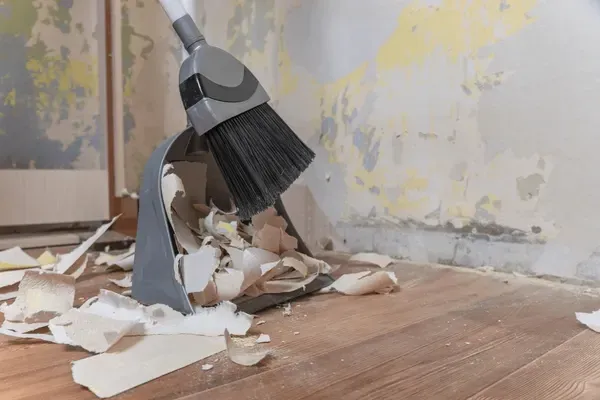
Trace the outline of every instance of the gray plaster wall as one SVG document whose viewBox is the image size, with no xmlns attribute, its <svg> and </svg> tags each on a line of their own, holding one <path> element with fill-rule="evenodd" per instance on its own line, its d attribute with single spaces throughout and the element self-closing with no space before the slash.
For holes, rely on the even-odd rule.
<svg viewBox="0 0 600 400">
<path fill-rule="evenodd" d="M 272 96 L 274 107 L 315 150 L 318 159 L 302 179 L 323 219 L 312 223 L 327 227 L 320 232 L 333 236 L 340 249 L 381 252 L 402 258 L 477 267 L 486 265 L 527 273 L 599 280 L 598 247 L 600 243 L 600 179 L 598 150 L 600 146 L 600 45 L 600 6 L 596 0 L 395 0 L 301 0 L 207 0 L 198 2 L 196 16 L 210 42 L 232 52 L 251 68 Z"/>
</svg>

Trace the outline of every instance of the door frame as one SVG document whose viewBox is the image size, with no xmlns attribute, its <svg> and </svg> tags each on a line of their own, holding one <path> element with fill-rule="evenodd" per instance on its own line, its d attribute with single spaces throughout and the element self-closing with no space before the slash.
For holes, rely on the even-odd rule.
<svg viewBox="0 0 600 400">
<path fill-rule="evenodd" d="M 123 196 L 120 191 L 125 187 L 125 167 L 123 123 L 123 85 L 122 78 L 121 35 L 121 13 L 120 0 L 104 0 L 105 35 L 106 89 L 106 131 L 109 213 L 110 217 L 121 216 L 114 225 L 115 230 L 134 236 L 136 232 L 138 203 L 137 199 Z"/>
</svg>

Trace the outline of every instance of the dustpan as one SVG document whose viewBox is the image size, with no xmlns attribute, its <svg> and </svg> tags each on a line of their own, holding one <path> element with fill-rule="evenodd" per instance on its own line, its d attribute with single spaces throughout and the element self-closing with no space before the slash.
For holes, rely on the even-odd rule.
<svg viewBox="0 0 600 400">
<path fill-rule="evenodd" d="M 173 230 L 170 224 L 165 210 L 161 187 L 161 182 L 163 167 L 167 164 L 180 161 L 204 163 L 207 167 L 206 198 L 210 198 L 217 206 L 226 205 L 225 209 L 229 207 L 230 201 L 229 191 L 203 137 L 198 135 L 192 127 L 188 126 L 185 130 L 163 141 L 152 153 L 144 169 L 139 201 L 138 225 L 136 239 L 136 252 L 133 270 L 132 297 L 145 305 L 164 304 L 185 314 L 194 314 L 194 308 L 183 285 L 176 277 L 174 266 L 176 257 L 178 253 Z M 315 291 L 332 283 L 333 279 L 327 275 L 320 275 L 304 288 L 290 293 L 274 294 L 267 294 L 252 298 L 244 297 L 234 300 L 240 310 L 251 314 Z M 311 253 L 295 229 L 280 198 L 273 206 L 288 224 L 287 233 L 298 240 L 298 250 L 311 257 Z M 184 182 L 184 186 L 193 185 L 193 182 Z"/>
</svg>

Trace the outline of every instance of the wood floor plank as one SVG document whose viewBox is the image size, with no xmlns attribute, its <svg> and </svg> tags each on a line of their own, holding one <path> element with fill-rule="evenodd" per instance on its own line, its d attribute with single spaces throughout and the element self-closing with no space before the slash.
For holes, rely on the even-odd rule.
<svg viewBox="0 0 600 400">
<path fill-rule="evenodd" d="M 292 317 L 283 317 L 280 310 L 271 310 L 257 318 L 268 321 L 260 329 L 271 336 L 274 356 L 265 366 L 250 368 L 237 366 L 219 356 L 218 362 L 206 361 L 215 364 L 215 369 L 209 374 L 200 371 L 197 367 L 176 372 L 146 385 L 125 398 L 167 399 L 170 393 L 166 388 L 176 386 L 178 395 L 182 396 L 195 393 L 285 366 L 292 366 L 344 346 L 432 317 L 477 300 L 515 290 L 500 281 L 494 281 L 478 275 L 458 273 L 452 270 L 437 270 L 428 278 L 411 288 L 387 296 L 375 295 L 371 296 L 347 297 L 337 295 L 313 296 L 294 303 Z M 195 379 L 181 379 L 184 374 L 190 370 Z"/>
<path fill-rule="evenodd" d="M 309 296 L 293 302 L 292 315 L 285 318 L 279 308 L 263 312 L 256 318 L 267 322 L 253 330 L 271 335 L 273 355 L 266 363 L 255 367 L 242 367 L 229 362 L 223 353 L 204 361 L 215 365 L 212 371 L 202 371 L 198 363 L 162 377 L 114 398 L 134 400 L 187 399 L 324 399 L 464 399 L 477 394 L 472 400 L 500 400 L 501 384 L 513 388 L 506 399 L 530 399 L 518 395 L 528 385 L 527 379 L 549 379 L 551 375 L 533 375 L 523 381 L 515 379 L 528 371 L 527 364 L 582 331 L 571 313 L 593 309 L 598 301 L 587 297 L 577 297 L 571 292 L 533 284 L 528 279 L 515 279 L 427 266 L 400 263 L 394 266 L 403 290 L 393 294 L 355 297 L 338 295 Z M 58 345 L 0 337 L 0 399 L 23 400 L 50 398 L 84 400 L 96 398 L 88 390 L 72 383 L 69 362 L 89 356 L 86 352 Z M 106 279 L 120 277 L 122 273 L 105 274 L 102 269 L 90 268 L 77 284 L 77 304 L 96 294 L 99 288 L 118 289 Z M 596 373 L 590 372 L 587 389 L 596 384 Z M 361 265 L 343 269 L 348 273 L 366 268 Z M 593 365 L 593 349 L 588 364 Z M 558 390 L 559 395 L 572 392 Z M 587 397 L 560 397 L 567 399 Z"/>
<path fill-rule="evenodd" d="M 275 356 L 265 367 L 247 368 L 234 365 L 227 361 L 220 359 L 217 365 L 223 372 L 212 375 L 209 383 L 196 379 L 183 382 L 175 376 L 171 380 L 179 385 L 179 394 L 191 394 L 222 385 L 286 366 L 293 366 L 345 346 L 352 345 L 386 332 L 405 327 L 481 299 L 516 290 L 500 281 L 473 274 L 464 274 L 451 270 L 440 270 L 436 275 L 436 279 L 428 283 L 423 282 L 409 289 L 387 296 L 376 295 L 356 297 L 329 296 L 321 308 L 318 302 L 326 297 L 310 297 L 300 302 L 299 307 L 294 312 L 299 320 L 281 316 L 281 311 L 272 311 L 266 314 L 266 324 L 259 327 L 266 333 L 270 334 L 275 351 Z M 163 390 L 158 381 L 145 385 L 144 392 L 147 396 L 155 396 Z M 162 383 L 168 385 L 166 376 Z M 293 335 L 296 330 L 300 335 Z M 304 314 L 306 319 L 302 321 Z"/>
<path fill-rule="evenodd" d="M 265 365 L 252 368 L 241 367 L 228 362 L 222 354 L 208 361 L 216 366 L 214 370 L 207 372 L 201 371 L 198 363 L 180 370 L 135 389 L 117 398 L 128 399 L 171 399 L 195 393 L 283 366 L 292 366 L 299 362 L 323 355 L 337 348 L 350 345 L 418 322 L 483 299 L 517 289 L 500 281 L 476 274 L 459 273 L 450 269 L 419 269 L 400 265 L 398 273 L 407 288 L 393 294 L 355 297 L 336 295 L 311 296 L 294 303 L 292 316 L 284 317 L 280 310 L 275 309 L 262 314 L 259 318 L 267 321 L 259 330 L 271 335 L 274 357 Z M 0 342 L 0 361 L 4 364 L 8 362 L 15 368 L 0 369 L 0 392 L 14 400 L 39 398 L 51 391 L 62 399 L 92 399 L 91 394 L 73 383 L 70 373 L 69 362 L 88 356 L 85 352 L 67 349 L 62 346 L 19 341 L 2 338 Z M 80 282 L 87 296 L 92 296 L 101 284 L 96 276 Z"/>
<path fill-rule="evenodd" d="M 215 398 L 222 400 L 243 392 L 248 399 L 335 399 L 464 399 L 522 366 L 580 332 L 582 328 L 573 322 L 571 310 L 579 303 L 591 302 L 589 298 L 583 297 L 574 302 L 572 294 L 541 287 L 525 287 L 515 292 L 484 300 L 447 314 L 435 317 L 340 348 L 310 359 L 215 388 L 185 399 Z M 555 308 L 548 309 L 548 301 L 554 302 Z M 260 393 L 255 392 L 255 388 L 261 388 Z"/>
<path fill-rule="evenodd" d="M 530 363 L 524 367 L 470 398 L 469 400 L 594 400 L 600 399 L 600 334 L 587 330 L 583 332 Z"/>
</svg>

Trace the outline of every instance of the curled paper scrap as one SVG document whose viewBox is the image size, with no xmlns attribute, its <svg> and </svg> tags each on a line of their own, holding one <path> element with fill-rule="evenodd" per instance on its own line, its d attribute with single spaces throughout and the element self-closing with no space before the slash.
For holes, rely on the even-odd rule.
<svg viewBox="0 0 600 400">
<path fill-rule="evenodd" d="M 346 274 L 337 279 L 334 283 L 320 290 L 320 293 L 338 292 L 347 295 L 362 295 L 372 293 L 378 293 L 383 294 L 391 292 L 397 285 L 398 282 L 394 272 L 384 271 L 378 271 L 374 272 L 368 271 Z"/>
<path fill-rule="evenodd" d="M 226 343 L 228 358 L 235 363 L 244 366 L 252 366 L 259 363 L 269 355 L 269 350 L 259 347 L 247 347 L 239 345 L 233 341 L 228 331 L 226 329 L 224 333 Z"/>
</svg>

